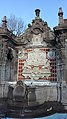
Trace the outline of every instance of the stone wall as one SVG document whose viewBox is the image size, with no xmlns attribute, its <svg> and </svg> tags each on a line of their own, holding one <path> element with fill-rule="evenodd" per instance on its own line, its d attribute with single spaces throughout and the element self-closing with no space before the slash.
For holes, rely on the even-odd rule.
<svg viewBox="0 0 67 119">
<path fill-rule="evenodd" d="M 41 104 L 44 102 L 51 101 L 57 101 L 57 87 L 55 86 L 44 86 L 40 87 L 37 87 L 36 90 L 36 99 L 40 105 Z"/>
<path fill-rule="evenodd" d="M 67 103 L 67 83 L 64 83 L 62 86 L 62 101 L 63 103 Z"/>
<path fill-rule="evenodd" d="M 7 98 L 8 89 L 8 85 L 7 82 L 3 81 L 0 83 L 0 98 L 4 98 L 2 97 Z"/>
</svg>

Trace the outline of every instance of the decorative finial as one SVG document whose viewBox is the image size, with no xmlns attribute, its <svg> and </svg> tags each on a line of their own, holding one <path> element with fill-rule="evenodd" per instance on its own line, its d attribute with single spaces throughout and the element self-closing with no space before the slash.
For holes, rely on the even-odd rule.
<svg viewBox="0 0 67 119">
<path fill-rule="evenodd" d="M 40 15 L 40 9 L 36 9 L 35 11 L 36 17 L 39 17 Z"/>
<path fill-rule="evenodd" d="M 62 8 L 60 6 L 58 14 L 59 18 L 59 25 L 63 24 L 64 23 L 63 14 Z"/>
<path fill-rule="evenodd" d="M 62 7 L 59 8 L 58 16 L 63 15 Z"/>
<path fill-rule="evenodd" d="M 2 26 L 3 28 L 7 28 L 7 23 L 6 16 L 4 16 L 2 22 Z"/>
</svg>

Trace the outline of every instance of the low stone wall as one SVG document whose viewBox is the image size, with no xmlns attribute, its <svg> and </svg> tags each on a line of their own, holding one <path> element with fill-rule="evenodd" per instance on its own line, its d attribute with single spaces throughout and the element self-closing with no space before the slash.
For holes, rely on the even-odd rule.
<svg viewBox="0 0 67 119">
<path fill-rule="evenodd" d="M 57 101 L 57 87 L 55 86 L 44 86 L 40 87 L 41 86 L 37 87 L 35 92 L 36 94 L 36 99 L 40 105 L 41 104 L 44 102 L 51 101 Z"/>
<path fill-rule="evenodd" d="M 60 87 L 56 85 L 44 85 L 46 86 L 41 86 L 29 87 L 28 90 L 28 96 L 29 100 L 32 100 L 32 96 L 36 98 L 34 99 L 35 101 L 36 102 L 40 104 L 41 104 L 48 101 L 58 101 L 59 103 L 60 99 Z M 9 83 L 8 85 L 8 83 L 3 81 L 3 82 L 0 83 L 0 98 L 4 98 L 2 97 L 7 98 L 8 90 Z M 67 104 L 67 84 L 66 83 L 62 83 L 61 94 L 61 101 L 63 104 Z M 33 93 L 34 92 L 35 95 L 34 96 L 30 93 Z M 33 88 L 35 90 L 32 91 Z"/>
<path fill-rule="evenodd" d="M 36 100 L 39 104 L 43 103 L 45 101 L 57 101 L 57 87 L 56 86 L 52 86 L 47 85 L 43 86 L 36 86 L 35 88 L 35 92 Z M 7 97 L 8 91 L 8 86 L 9 86 L 7 82 L 3 82 L 1 83 L 0 84 L 0 98 L 3 97 Z M 33 89 L 35 87 L 30 87 Z M 30 92 L 31 91 L 27 92 L 30 93 Z"/>
</svg>

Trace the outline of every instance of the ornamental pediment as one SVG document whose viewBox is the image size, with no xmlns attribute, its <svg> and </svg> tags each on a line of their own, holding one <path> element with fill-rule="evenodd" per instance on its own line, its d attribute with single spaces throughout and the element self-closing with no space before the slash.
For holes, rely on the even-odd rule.
<svg viewBox="0 0 67 119">
<path fill-rule="evenodd" d="M 29 45 L 27 46 L 34 44 L 35 42 L 37 44 L 38 42 L 38 45 L 43 45 L 41 43 L 45 44 L 44 43 L 44 42 L 48 42 L 47 43 L 51 41 L 49 40 L 54 40 L 54 35 L 53 30 L 52 32 L 46 21 L 44 22 L 40 17 L 39 13 L 37 13 L 35 19 L 32 20 L 32 24 L 28 24 L 28 28 L 24 31 L 26 32 L 22 34 L 19 39 L 17 37 L 17 41 L 20 42 L 25 45 Z M 33 40 L 33 43 L 32 42 Z"/>
<path fill-rule="evenodd" d="M 36 35 L 41 34 L 43 31 L 43 29 L 39 27 L 36 26 L 31 29 L 31 33 L 35 34 Z"/>
</svg>

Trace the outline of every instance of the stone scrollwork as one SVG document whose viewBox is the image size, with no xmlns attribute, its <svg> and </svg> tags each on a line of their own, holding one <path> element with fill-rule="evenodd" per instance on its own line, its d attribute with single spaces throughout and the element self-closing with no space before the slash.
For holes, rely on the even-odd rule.
<svg viewBox="0 0 67 119">
<path fill-rule="evenodd" d="M 23 69 L 21 70 L 23 70 L 22 74 L 27 78 L 28 75 L 32 80 L 32 78 L 36 80 L 37 79 L 45 77 L 48 78 L 51 74 L 50 68 L 51 70 L 50 63 L 50 59 L 49 61 L 46 57 L 46 53 L 41 51 L 40 49 L 35 48 L 34 50 L 29 53 L 28 52 L 28 57 L 24 63 Z"/>
<path fill-rule="evenodd" d="M 31 29 L 31 32 L 36 35 L 37 35 L 43 32 L 42 28 L 38 27 L 33 27 L 35 28 Z"/>
</svg>

